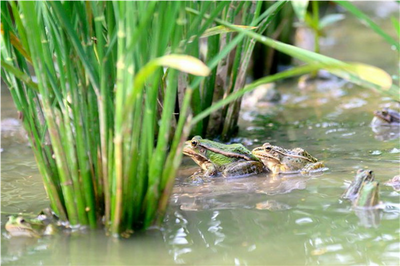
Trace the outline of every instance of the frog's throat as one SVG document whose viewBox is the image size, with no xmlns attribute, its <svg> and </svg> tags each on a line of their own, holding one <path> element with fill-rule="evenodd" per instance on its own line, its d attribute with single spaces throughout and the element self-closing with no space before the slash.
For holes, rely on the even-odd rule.
<svg viewBox="0 0 400 266">
<path fill-rule="evenodd" d="M 238 158 L 243 159 L 249 161 L 251 161 L 258 160 L 244 154 L 230 152 L 226 151 L 222 151 L 219 149 L 213 148 L 208 146 L 200 145 L 199 143 L 199 146 L 205 149 L 218 154 L 221 154 L 228 157 Z"/>
<path fill-rule="evenodd" d="M 372 207 L 378 204 L 379 202 L 379 183 L 375 181 L 368 183 L 363 183 L 363 186 L 360 193 L 359 197 L 357 201 L 357 205 L 360 205 L 364 207 Z"/>
<path fill-rule="evenodd" d="M 377 205 L 379 202 L 379 183 L 376 181 L 374 181 L 370 183 L 371 184 L 369 185 L 373 187 L 369 193 L 371 194 L 370 198 L 370 205 Z"/>
</svg>

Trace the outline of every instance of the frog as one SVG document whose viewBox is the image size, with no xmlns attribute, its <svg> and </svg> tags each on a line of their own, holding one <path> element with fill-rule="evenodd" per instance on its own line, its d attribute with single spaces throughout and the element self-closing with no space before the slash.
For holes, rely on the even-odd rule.
<svg viewBox="0 0 400 266">
<path fill-rule="evenodd" d="M 353 208 L 356 215 L 359 219 L 361 225 L 367 228 L 379 226 L 383 211 L 393 211 L 393 207 L 398 209 L 398 206 L 392 206 L 392 204 L 385 204 L 379 201 L 379 182 L 375 181 L 364 181 L 361 186 L 356 198 L 353 202 Z"/>
<path fill-rule="evenodd" d="M 7 222 L 5 226 L 6 231 L 8 232 L 10 236 L 19 237 L 28 237 L 39 238 L 42 236 L 41 235 L 37 230 L 33 229 L 31 224 L 24 219 L 23 217 L 19 216 L 9 216 Z"/>
<path fill-rule="evenodd" d="M 197 180 L 203 177 L 212 177 L 220 175 L 226 178 L 231 177 L 241 177 L 258 174 L 266 171 L 266 170 L 262 162 L 255 156 L 246 147 L 239 143 L 229 144 L 225 144 L 202 138 L 201 136 L 195 136 L 190 140 L 186 141 L 183 150 L 183 154 L 190 157 L 195 163 L 201 167 L 202 171 L 197 172 L 190 177 L 190 179 Z"/>
<path fill-rule="evenodd" d="M 320 171 L 326 169 L 323 162 L 318 161 L 315 157 L 311 156 L 308 152 L 301 148 L 287 149 L 277 146 L 272 145 L 269 143 L 264 143 L 261 147 L 257 147 L 252 150 L 253 155 L 254 155 L 262 161 L 267 168 L 271 171 L 273 175 L 286 174 L 299 174 L 305 175 L 309 174 L 313 172 Z"/>
<path fill-rule="evenodd" d="M 392 188 L 396 191 L 400 191 L 400 175 L 397 175 L 395 176 L 391 179 L 384 183 L 384 185 L 394 187 Z"/>
<path fill-rule="evenodd" d="M 361 187 L 356 199 L 355 198 L 354 205 L 355 207 L 376 208 L 380 205 L 379 194 L 379 182 L 375 181 L 364 181 Z"/>
<path fill-rule="evenodd" d="M 345 191 L 342 196 L 343 199 L 355 200 L 359 193 L 361 187 L 364 182 L 367 182 L 374 181 L 374 175 L 373 171 L 365 169 L 359 169 L 356 174 L 354 180 Z"/>
<path fill-rule="evenodd" d="M 44 209 L 39 215 L 34 218 L 29 219 L 23 217 L 19 215 L 10 215 L 7 222 L 5 226 L 6 231 L 8 232 L 10 236 L 15 237 L 23 237 L 40 238 L 41 236 L 54 235 L 58 231 L 57 224 L 55 220 L 55 216 L 53 215 L 49 209 Z"/>
<path fill-rule="evenodd" d="M 374 112 L 374 117 L 371 123 L 372 130 L 375 134 L 375 138 L 379 140 L 384 141 L 396 139 L 400 137 L 400 112 L 391 109 L 385 108 Z"/>
<path fill-rule="evenodd" d="M 400 126 L 400 112 L 387 108 L 383 108 L 385 109 L 375 111 L 374 113 L 374 117 L 372 123 L 373 126 L 385 126 L 383 125 L 392 126 Z"/>
</svg>

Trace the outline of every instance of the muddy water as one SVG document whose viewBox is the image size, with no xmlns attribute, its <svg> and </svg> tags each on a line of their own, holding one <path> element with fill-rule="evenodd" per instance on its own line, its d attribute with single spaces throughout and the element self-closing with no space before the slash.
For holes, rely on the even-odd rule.
<svg viewBox="0 0 400 266">
<path fill-rule="evenodd" d="M 87 233 L 74 232 L 70 234 L 36 239 L 11 238 L 3 231 L 7 213 L 37 213 L 48 204 L 32 153 L 14 120 L 7 120 L 9 130 L 2 132 L 1 193 L 2 221 L 1 252 L 1 264 L 8 265 L 168 265 L 174 264 L 207 265 L 313 265 L 321 264 L 398 265 L 400 256 L 400 212 L 394 209 L 365 212 L 355 212 L 347 201 L 340 200 L 340 196 L 358 169 L 372 169 L 381 183 L 399 174 L 400 148 L 398 130 L 387 134 L 375 134 L 370 126 L 373 111 L 384 106 L 398 107 L 388 99 L 372 91 L 356 87 L 339 80 L 332 79 L 300 89 L 296 80 L 277 86 L 283 97 L 278 104 L 263 103 L 244 109 L 241 116 L 239 136 L 236 140 L 251 148 L 268 142 L 288 148 L 302 147 L 325 163 L 330 170 L 320 175 L 305 177 L 295 176 L 274 178 L 262 175 L 247 178 L 227 179 L 217 178 L 199 186 L 189 186 L 182 183 L 182 179 L 198 169 L 189 159 L 185 157 L 170 203 L 163 229 L 138 233 L 128 240 L 117 240 L 105 237 L 101 230 Z M 377 48 L 386 44 L 359 24 L 353 23 L 360 36 L 368 35 L 369 40 L 376 45 L 376 49 L 357 43 L 357 39 L 351 38 L 341 48 L 341 53 L 359 53 L 359 57 L 379 58 L 389 73 L 395 73 L 394 69 L 398 69 L 395 54 L 379 52 Z M 9 95 L 2 88 L 2 120 L 16 117 Z M 400 194 L 391 188 L 381 185 L 381 200 L 389 204 L 400 204 Z M 339 28 L 331 34 L 342 34 L 350 28 Z M 324 50 L 329 54 L 335 48 L 325 45 Z M 352 49 L 353 43 L 364 48 L 359 50 Z"/>
</svg>

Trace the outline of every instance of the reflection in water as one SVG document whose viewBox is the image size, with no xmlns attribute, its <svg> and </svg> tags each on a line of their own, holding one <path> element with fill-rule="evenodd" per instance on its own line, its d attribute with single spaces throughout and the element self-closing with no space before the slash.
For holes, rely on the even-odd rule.
<svg viewBox="0 0 400 266">
<path fill-rule="evenodd" d="M 7 252 L 2 254 L 2 261 L 1 259 L 2 264 L 11 262 L 16 260 L 33 249 L 34 250 L 36 245 L 38 244 L 38 239 L 36 238 L 24 237 L 10 237 L 3 233 L 3 237 L 8 239 L 2 241 L 2 245 L 6 245 L 7 247 Z"/>
<path fill-rule="evenodd" d="M 372 130 L 375 134 L 375 138 L 378 140 L 383 141 L 394 140 L 399 138 L 400 136 L 400 125 L 396 125 L 398 126 L 372 126 Z"/>
<path fill-rule="evenodd" d="M 181 210 L 189 211 L 210 210 L 218 210 L 242 208 L 249 209 L 258 209 L 281 210 L 290 209 L 291 206 L 272 199 L 267 199 L 266 195 L 274 195 L 287 194 L 294 190 L 306 189 L 306 183 L 309 177 L 300 176 L 282 177 L 274 177 L 263 175 L 253 177 L 232 179 L 214 178 L 209 182 L 202 185 L 190 186 L 177 184 L 174 189 L 174 193 L 172 197 L 174 205 L 178 205 Z"/>
<path fill-rule="evenodd" d="M 291 209 L 291 207 L 289 205 L 275 201 L 276 200 L 268 200 L 266 201 L 260 202 L 256 204 L 255 208 L 261 210 L 268 210 L 272 211 L 285 210 Z"/>
<path fill-rule="evenodd" d="M 382 214 L 382 210 L 377 208 L 363 208 L 358 207 L 354 208 L 355 213 L 359 219 L 361 225 L 368 228 L 371 227 L 377 228 L 380 223 L 381 218 Z"/>
<path fill-rule="evenodd" d="M 159 265 L 161 261 L 165 265 L 175 264 L 170 254 L 163 241 L 159 230 L 155 230 L 136 234 L 134 238 L 128 240 L 124 239 L 117 239 L 105 236 L 103 230 L 96 230 L 98 231 L 78 232 L 68 235 L 57 235 L 50 237 L 43 237 L 39 239 L 18 237 L 8 238 L 3 235 L 2 240 L 2 249 L 1 264 L 8 265 Z M 3 245 L 7 248 L 3 250 Z"/>
</svg>

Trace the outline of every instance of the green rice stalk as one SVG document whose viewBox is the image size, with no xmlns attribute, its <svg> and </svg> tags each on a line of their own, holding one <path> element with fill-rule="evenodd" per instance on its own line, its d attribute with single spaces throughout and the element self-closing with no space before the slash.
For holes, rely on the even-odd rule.
<svg viewBox="0 0 400 266">
<path fill-rule="evenodd" d="M 235 101 L 229 112 L 231 126 L 234 122 L 240 97 L 260 83 L 251 84 L 243 89 L 245 70 L 248 66 L 254 39 L 293 53 L 293 49 L 260 37 L 261 33 L 274 18 L 285 2 L 275 2 L 266 12 L 261 12 L 261 3 L 254 3 L 255 12 L 241 13 L 244 7 L 253 3 L 216 2 L 22 2 L 10 4 L 14 12 L 24 18 L 14 26 L 9 15 L 2 13 L 4 33 L 1 41 L 2 70 L 19 110 L 32 120 L 25 119 L 24 124 L 29 132 L 36 159 L 54 210 L 74 225 L 88 225 L 94 229 L 102 218 L 107 231 L 113 235 L 129 234 L 139 228 L 147 228 L 155 222 L 162 220 L 182 156 L 183 144 L 191 132 L 203 132 L 209 122 L 203 120 L 215 110 Z M 217 103 L 214 95 L 220 69 L 235 81 L 222 88 L 229 91 L 223 101 Z M 268 77 L 259 82 L 269 82 L 314 70 L 317 66 L 309 66 Z M 193 56 L 202 58 L 213 74 L 207 78 L 198 75 L 207 75 L 188 70 L 205 65 L 193 62 Z M 32 63 L 39 83 L 32 82 L 28 58 Z M 199 50 L 202 42 L 207 42 L 207 54 Z M 189 86 L 178 88 L 178 76 Z M 244 27 L 234 26 L 240 14 Z M 36 14 L 27 18 L 26 13 L 33 10 Z M 300 55 L 314 59 L 312 54 L 305 55 Z M 177 71 L 190 72 L 183 75 Z M 224 25 L 216 29 L 215 25 Z M 227 68 L 235 66 L 233 71 Z M 192 120 L 191 105 L 194 116 Z"/>
</svg>

